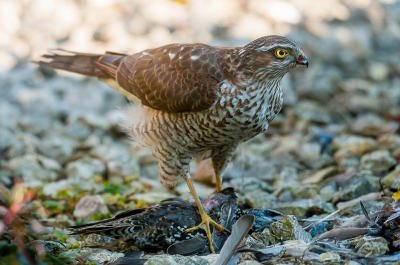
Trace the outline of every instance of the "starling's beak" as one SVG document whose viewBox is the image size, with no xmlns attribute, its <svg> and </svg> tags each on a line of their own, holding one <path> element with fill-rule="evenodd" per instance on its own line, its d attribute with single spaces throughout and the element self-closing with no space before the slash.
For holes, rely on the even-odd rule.
<svg viewBox="0 0 400 265">
<path fill-rule="evenodd" d="M 307 66 L 307 69 L 309 64 L 307 57 L 303 54 L 301 54 L 298 58 L 296 62 L 296 64 L 305 65 Z"/>
</svg>

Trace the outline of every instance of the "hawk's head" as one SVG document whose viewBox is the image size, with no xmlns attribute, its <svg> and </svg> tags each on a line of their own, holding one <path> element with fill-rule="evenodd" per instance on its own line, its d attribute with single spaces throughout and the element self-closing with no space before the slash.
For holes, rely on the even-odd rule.
<svg viewBox="0 0 400 265">
<path fill-rule="evenodd" d="M 297 43 L 285 37 L 273 35 L 262 37 L 250 43 L 242 48 L 239 52 L 239 56 L 247 69 L 251 69 L 252 75 L 258 78 L 278 79 L 282 78 L 285 74 L 298 65 L 305 65 L 308 67 L 309 62 L 305 54 Z"/>
</svg>

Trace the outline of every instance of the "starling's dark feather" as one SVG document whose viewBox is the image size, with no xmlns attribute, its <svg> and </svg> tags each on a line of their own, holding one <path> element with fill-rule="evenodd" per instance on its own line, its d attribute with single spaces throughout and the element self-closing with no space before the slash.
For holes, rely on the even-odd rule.
<svg viewBox="0 0 400 265">
<path fill-rule="evenodd" d="M 168 247 L 167 252 L 168 254 L 173 255 L 177 254 L 185 256 L 194 255 L 200 253 L 204 251 L 207 244 L 207 238 L 201 235 L 197 235 L 193 237 L 193 238 L 176 243 Z"/>
</svg>

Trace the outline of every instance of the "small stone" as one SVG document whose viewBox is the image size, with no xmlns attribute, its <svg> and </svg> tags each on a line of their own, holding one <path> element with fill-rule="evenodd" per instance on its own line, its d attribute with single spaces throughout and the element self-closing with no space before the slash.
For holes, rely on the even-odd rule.
<svg viewBox="0 0 400 265">
<path fill-rule="evenodd" d="M 371 193 L 364 195 L 361 196 L 352 200 L 341 202 L 340 202 L 335 206 L 339 209 L 342 209 L 351 207 L 355 206 L 359 206 L 361 200 L 364 204 L 365 203 L 369 201 L 373 201 L 373 202 L 377 201 L 381 199 L 381 192 L 373 192 L 375 193 Z"/>
<path fill-rule="evenodd" d="M 36 135 L 40 135 L 48 133 L 50 130 L 50 128 L 54 128 L 62 126 L 58 123 L 59 122 L 53 120 L 48 117 L 44 116 L 45 117 L 40 117 L 40 115 L 35 115 L 31 113 L 30 114 L 26 114 L 20 118 L 19 117 L 18 124 L 24 131 L 26 131 L 32 133 Z"/>
<path fill-rule="evenodd" d="M 172 256 L 160 255 L 156 255 L 158 256 L 151 256 L 147 257 L 149 258 L 147 262 L 144 264 L 149 265 L 178 265 L 178 264 Z M 146 257 L 145 255 L 144 257 Z"/>
<path fill-rule="evenodd" d="M 379 136 L 377 140 L 378 144 L 383 148 L 390 150 L 394 150 L 400 148 L 400 135 L 392 134 L 386 134 Z"/>
<path fill-rule="evenodd" d="M 343 189 L 336 192 L 333 197 L 332 202 L 335 203 L 343 201 L 348 201 L 369 193 L 374 192 L 376 192 L 380 190 L 379 183 L 376 177 L 372 176 L 367 173 L 363 174 L 359 174 L 354 180 L 354 182 L 350 183 L 348 186 Z"/>
<path fill-rule="evenodd" d="M 38 156 L 39 161 L 43 168 L 50 170 L 57 171 L 61 171 L 61 165 L 56 161 L 50 158 L 42 156 Z"/>
<path fill-rule="evenodd" d="M 367 114 L 359 116 L 355 121 L 352 127 L 352 130 L 357 133 L 368 136 L 376 136 L 380 134 L 384 129 L 385 127 L 385 123 L 383 119 L 377 115 L 375 114 L 369 113 L 371 114 Z"/>
<path fill-rule="evenodd" d="M 310 208 L 309 212 L 314 214 L 331 213 L 335 211 L 335 208 L 332 203 L 324 201 L 320 195 L 316 195 L 313 199 L 313 204 Z"/>
<path fill-rule="evenodd" d="M 285 215 L 285 214 L 289 214 L 299 216 L 305 216 L 311 205 L 309 201 L 307 200 L 303 200 L 305 201 L 285 202 L 281 203 L 277 203 L 274 207 L 274 210 L 278 211 Z"/>
<path fill-rule="evenodd" d="M 371 83 L 364 79 L 350 78 L 352 79 L 347 79 L 341 82 L 340 83 L 341 88 L 347 91 L 348 92 L 355 92 L 358 90 L 365 91 L 369 91 L 372 85 Z"/>
<path fill-rule="evenodd" d="M 310 227 L 309 232 L 310 234 L 313 238 L 324 233 L 328 231 L 329 227 L 329 223 L 327 222 L 322 221 L 320 222 L 315 224 Z"/>
<path fill-rule="evenodd" d="M 117 177 L 126 176 L 140 176 L 140 168 L 138 160 L 132 153 L 130 150 L 129 143 L 128 145 L 121 143 L 111 143 L 109 144 L 104 144 L 97 146 L 93 149 L 91 153 L 103 158 L 107 160 L 108 168 L 108 173 L 110 177 L 113 176 Z"/>
<path fill-rule="evenodd" d="M 43 194 L 50 197 L 55 198 L 57 197 L 58 192 L 66 189 L 67 187 L 68 189 L 68 181 L 64 179 L 65 180 L 61 180 L 54 182 L 47 183 L 43 185 Z"/>
<path fill-rule="evenodd" d="M 326 261 L 339 262 L 341 260 L 340 255 L 334 252 L 327 252 L 320 254 L 320 256 L 318 260 L 323 262 Z"/>
<path fill-rule="evenodd" d="M 361 265 L 361 264 L 355 261 L 347 261 L 343 264 L 346 265 Z"/>
<path fill-rule="evenodd" d="M 12 133 L 10 129 L 0 127 L 0 151 L 4 151 L 8 149 L 14 147 L 12 146 L 18 145 L 18 141 L 14 133 Z"/>
<path fill-rule="evenodd" d="M 129 197 L 128 199 L 130 200 L 143 201 L 150 205 L 152 205 L 158 203 L 163 200 L 174 197 L 176 197 L 175 195 L 167 192 L 154 191 L 154 192 L 141 193 L 135 194 Z"/>
<path fill-rule="evenodd" d="M 324 180 L 335 175 L 338 171 L 337 167 L 333 166 L 332 166 L 325 168 L 321 169 L 316 172 L 311 176 L 307 178 L 305 178 L 302 182 L 302 184 L 306 184 L 315 183 L 317 184 L 322 182 Z"/>
<path fill-rule="evenodd" d="M 273 223 L 270 225 L 272 231 L 276 236 L 278 238 L 282 240 L 302 240 L 307 243 L 311 242 L 311 235 L 302 228 L 299 224 L 296 218 L 292 215 L 288 215 L 283 219 Z"/>
<path fill-rule="evenodd" d="M 386 172 L 386 171 L 397 163 L 395 158 L 392 157 L 388 150 L 379 150 L 367 154 L 363 156 L 362 156 L 361 160 L 360 169 L 372 170 L 374 172 Z"/>
<path fill-rule="evenodd" d="M 240 261 L 239 265 L 258 265 L 263 264 L 259 262 L 254 260 L 246 260 L 241 262 Z"/>
<path fill-rule="evenodd" d="M 302 100 L 304 101 L 300 101 L 295 105 L 294 109 L 295 113 L 299 118 L 300 121 L 304 120 L 305 121 L 310 121 L 318 123 L 327 124 L 332 122 L 327 110 L 328 109 L 324 106 L 318 103 L 319 102 L 312 101 Z"/>
<path fill-rule="evenodd" d="M 392 171 L 387 175 L 381 179 L 381 183 L 386 187 L 390 187 L 394 189 L 398 189 L 396 188 L 400 186 L 400 164 L 398 165 L 397 165 L 393 171 Z"/>
<path fill-rule="evenodd" d="M 22 156 L 28 153 L 37 153 L 38 148 L 40 145 L 40 139 L 36 136 L 30 133 L 26 132 L 20 132 L 16 131 L 15 136 L 18 142 L 10 148 L 7 151 L 8 154 L 10 158 L 16 157 L 18 156 Z"/>
<path fill-rule="evenodd" d="M 104 215 L 109 213 L 108 209 L 105 202 L 102 197 L 98 195 L 94 195 L 90 196 L 86 195 L 86 196 L 82 197 L 75 206 L 74 212 L 73 213 L 74 217 L 79 218 L 87 219 L 88 218 L 95 214 L 99 214 Z"/>
<path fill-rule="evenodd" d="M 117 158 L 112 160 L 109 160 L 108 163 L 109 174 L 112 176 L 118 176 L 118 177 L 131 175 L 132 176 L 138 176 L 140 175 L 140 171 L 139 167 L 138 162 L 134 157 L 130 156 L 126 156 L 126 157 Z"/>
<path fill-rule="evenodd" d="M 13 128 L 17 127 L 18 120 L 21 115 L 21 111 L 19 107 L 19 106 L 16 105 L 11 103 L 6 100 L 2 100 L 0 106 L 0 127 L 5 128 Z M 1 80 L 4 81 L 4 79 Z M 4 98 L 3 96 L 2 99 Z"/>
<path fill-rule="evenodd" d="M 105 236 L 98 234 L 93 234 L 94 233 L 87 235 L 87 237 L 85 239 L 86 244 L 93 245 L 99 245 L 109 243 L 113 241 L 114 239 L 114 238 L 106 236 Z"/>
<path fill-rule="evenodd" d="M 57 178 L 60 173 L 61 169 L 61 165 L 56 161 L 50 158 L 38 155 L 31 154 L 27 154 L 20 157 L 16 157 L 10 160 L 7 164 L 7 168 L 13 171 L 14 175 L 19 176 L 23 179 L 25 186 L 32 187 L 42 187 L 44 182 L 53 181 Z"/>
<path fill-rule="evenodd" d="M 149 190 L 163 189 L 165 186 L 158 180 L 151 179 L 145 178 L 141 178 L 137 180 L 140 181 L 140 184 L 136 183 L 133 181 L 129 183 L 129 186 L 136 189 L 139 188 L 140 190 L 144 190 L 142 189 L 145 188 Z"/>
<path fill-rule="evenodd" d="M 347 97 L 345 102 L 341 102 L 349 109 L 350 112 L 355 113 L 359 115 L 361 115 L 367 112 L 372 112 L 384 115 L 386 113 L 390 110 L 391 103 L 390 103 L 389 99 L 385 98 L 367 96 L 354 93 L 351 97 Z"/>
<path fill-rule="evenodd" d="M 377 191 L 381 191 L 381 186 L 379 182 L 378 177 L 375 173 L 369 170 L 361 170 L 363 171 L 358 171 L 356 175 L 357 175 L 358 178 L 363 178 L 367 180 L 369 182 L 370 188 L 373 192 Z"/>
<path fill-rule="evenodd" d="M 48 223 L 48 225 L 50 225 L 54 227 L 62 228 L 69 227 L 75 224 L 74 223 L 71 219 L 70 219 L 68 215 L 64 214 L 57 214 L 53 221 Z"/>
<path fill-rule="evenodd" d="M 180 263 L 178 264 L 189 265 L 210 265 L 210 263 L 206 260 L 202 258 L 204 257 L 194 256 L 190 256 L 192 257 L 188 257 L 188 258 L 184 263 Z"/>
<path fill-rule="evenodd" d="M 246 202 L 248 203 L 251 208 L 264 208 L 262 209 L 269 208 L 273 208 L 274 204 L 276 201 L 276 197 L 271 194 L 267 192 L 258 190 L 254 190 L 253 192 L 247 193 L 245 195 Z"/>
<path fill-rule="evenodd" d="M 77 116 L 73 115 L 70 117 L 72 123 L 73 120 L 78 120 L 84 124 L 85 124 L 93 128 L 98 128 L 104 130 L 109 130 L 111 126 L 111 125 L 106 118 L 94 112 L 78 112 L 80 113 L 75 113 L 76 115 Z"/>
<path fill-rule="evenodd" d="M 141 167 L 141 176 L 142 178 L 151 179 L 157 181 L 159 181 L 159 177 L 158 179 L 159 173 L 158 164 L 149 164 Z"/>
<path fill-rule="evenodd" d="M 74 153 L 76 146 L 77 148 L 77 143 L 72 139 L 58 135 L 51 137 L 47 137 L 41 141 L 40 145 L 38 147 L 40 153 L 46 156 L 51 157 L 58 161 L 58 162 L 62 164 L 66 162 L 72 155 Z"/>
<path fill-rule="evenodd" d="M 360 158 L 359 155 L 356 155 L 346 150 L 338 150 L 334 155 L 334 157 L 338 165 L 339 170 L 345 171 L 347 169 L 352 168 L 356 168 L 358 167 L 360 162 Z"/>
<path fill-rule="evenodd" d="M 79 253 L 82 258 L 85 259 L 92 260 L 96 261 L 101 264 L 108 263 L 115 261 L 120 257 L 124 257 L 124 253 L 113 252 L 105 249 L 87 248 L 82 248 Z"/>
<path fill-rule="evenodd" d="M 327 202 L 331 201 L 336 191 L 332 185 L 326 185 L 322 187 L 321 186 L 319 193 L 323 201 Z"/>
<path fill-rule="evenodd" d="M 287 248 L 282 251 L 283 252 L 289 256 L 296 257 L 301 257 L 303 261 L 304 260 L 316 260 L 319 258 L 319 254 L 317 254 L 313 252 L 308 251 L 309 249 L 309 244 L 308 244 L 303 240 L 287 240 L 282 243 L 282 247 L 283 247 Z"/>
<path fill-rule="evenodd" d="M 105 167 L 104 162 L 96 158 L 94 158 L 87 156 L 85 156 L 75 161 L 68 163 L 66 167 L 66 172 L 70 180 L 74 180 L 77 184 L 81 184 L 83 180 L 84 181 L 90 179 L 95 175 L 102 174 L 105 172 Z"/>
<path fill-rule="evenodd" d="M 374 151 L 377 147 L 377 143 L 374 139 L 366 137 L 354 136 L 349 136 L 343 135 L 345 136 L 339 136 L 334 138 L 333 143 L 333 145 L 335 149 L 339 149 L 338 152 L 341 151 L 345 151 L 352 154 L 357 155 L 363 155 L 369 152 Z M 335 157 L 336 159 L 336 155 L 335 153 Z"/>
<path fill-rule="evenodd" d="M 274 183 L 274 186 L 275 190 L 272 194 L 276 196 L 279 195 L 282 191 L 294 189 L 300 186 L 296 169 L 291 167 L 286 167 L 288 168 L 284 168 L 276 179 Z"/>
<path fill-rule="evenodd" d="M 256 248 L 264 248 L 270 245 L 274 245 L 276 243 L 276 239 L 269 229 L 265 228 L 262 232 L 254 232 L 244 239 L 244 245 Z"/>
<path fill-rule="evenodd" d="M 369 257 L 373 257 L 382 255 L 386 254 L 389 250 L 388 243 L 386 239 L 381 237 L 377 237 L 369 236 L 365 235 L 365 236 L 351 240 L 351 242 L 357 250 L 357 253 L 363 256 Z"/>
<path fill-rule="evenodd" d="M 388 76 L 390 71 L 389 70 L 388 66 L 386 64 L 379 62 L 374 62 L 369 65 L 368 72 L 371 78 L 375 81 L 381 81 L 385 80 Z"/>
<path fill-rule="evenodd" d="M 313 184 L 309 184 L 305 185 L 302 185 L 297 188 L 292 190 L 292 194 L 295 198 L 308 199 L 313 198 L 318 194 L 319 188 L 317 185 Z"/>
<path fill-rule="evenodd" d="M 314 169 L 318 169 L 322 167 L 328 163 L 331 159 L 331 157 L 326 155 L 321 155 L 321 145 L 318 143 L 311 143 L 307 142 L 302 144 L 296 148 L 294 152 L 299 161 L 311 168 Z"/>
<path fill-rule="evenodd" d="M 9 176 L 12 176 L 12 171 L 8 169 L 4 168 L 2 169 L 0 169 L 0 186 L 5 185 L 3 186 L 11 187 L 12 185 L 13 179 Z M 1 161 L 0 164 L 1 166 Z M 0 196 L 1 198 L 1 194 Z"/>
<path fill-rule="evenodd" d="M 219 255 L 220 254 L 210 254 L 206 256 L 202 256 L 203 259 L 207 261 L 211 264 L 214 264 L 217 259 L 218 259 Z"/>
<path fill-rule="evenodd" d="M 74 139 L 83 141 L 84 140 L 88 138 L 92 132 L 92 131 L 88 124 L 87 124 L 83 121 L 80 119 L 76 119 L 68 124 L 64 129 L 65 130 L 65 134 Z"/>
<path fill-rule="evenodd" d="M 341 80 L 341 76 L 340 71 L 336 66 L 326 64 L 322 65 L 317 62 L 316 63 L 318 66 L 313 69 L 309 69 L 312 71 L 306 71 L 302 74 L 304 75 L 302 82 L 300 79 L 295 79 L 295 86 L 297 94 L 302 97 L 315 100 L 323 103 L 329 101 L 336 92 L 337 88 L 334 84 Z"/>
<path fill-rule="evenodd" d="M 236 189 L 241 191 L 244 193 L 251 192 L 255 190 L 271 191 L 274 189 L 268 183 L 258 178 L 248 176 L 250 177 L 240 178 L 235 178 L 230 181 L 230 185 Z"/>
</svg>

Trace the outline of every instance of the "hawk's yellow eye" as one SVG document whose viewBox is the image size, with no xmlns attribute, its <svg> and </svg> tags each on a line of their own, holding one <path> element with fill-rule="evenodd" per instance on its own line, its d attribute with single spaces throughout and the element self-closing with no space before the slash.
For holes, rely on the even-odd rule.
<svg viewBox="0 0 400 265">
<path fill-rule="evenodd" d="M 275 56 L 280 59 L 282 59 L 286 57 L 289 53 L 288 54 L 287 50 L 278 48 L 278 49 L 275 50 Z"/>
</svg>

